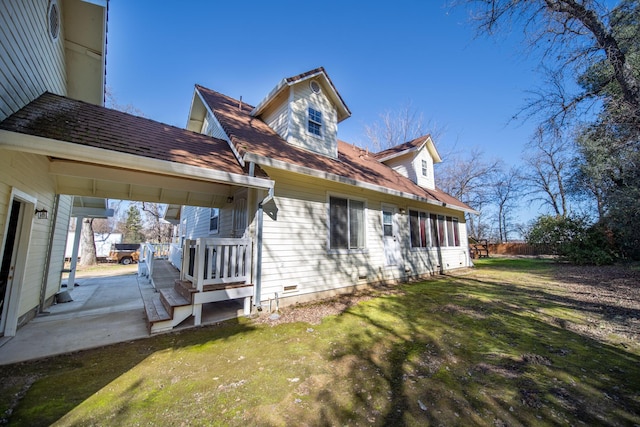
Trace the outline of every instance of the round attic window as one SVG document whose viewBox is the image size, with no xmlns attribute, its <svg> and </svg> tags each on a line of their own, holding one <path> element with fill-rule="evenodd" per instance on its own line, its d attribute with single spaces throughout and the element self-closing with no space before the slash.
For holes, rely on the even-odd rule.
<svg viewBox="0 0 640 427">
<path fill-rule="evenodd" d="M 54 0 L 52 0 L 49 5 L 48 12 L 48 27 L 50 36 L 53 41 L 57 40 L 60 30 L 60 15 L 57 2 Z"/>
<path fill-rule="evenodd" d="M 310 82 L 310 87 L 313 92 L 317 94 L 320 93 L 321 89 L 321 88 L 318 82 L 314 80 Z"/>
</svg>

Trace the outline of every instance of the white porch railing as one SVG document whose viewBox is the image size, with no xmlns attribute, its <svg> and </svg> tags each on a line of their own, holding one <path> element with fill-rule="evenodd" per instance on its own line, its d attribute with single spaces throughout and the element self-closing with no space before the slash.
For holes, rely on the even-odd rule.
<svg viewBox="0 0 640 427">
<path fill-rule="evenodd" d="M 148 277 L 150 281 L 152 281 L 154 265 L 154 259 L 167 259 L 169 252 L 169 243 L 150 243 L 148 242 L 140 244 L 138 267 L 138 275 Z"/>
<path fill-rule="evenodd" d="M 182 256 L 183 250 L 179 244 L 171 243 L 169 250 L 168 259 L 173 266 L 177 269 L 181 271 L 182 269 Z"/>
<path fill-rule="evenodd" d="M 151 244 L 147 243 L 140 244 L 138 263 L 138 275 L 147 277 L 151 279 L 153 271 L 154 252 L 155 250 Z"/>
<path fill-rule="evenodd" d="M 181 272 L 181 277 L 192 282 L 200 292 L 204 290 L 203 286 L 234 283 L 249 283 L 251 274 L 251 251 L 252 243 L 251 239 L 219 238 L 201 238 L 196 240 L 186 240 L 183 249 L 183 260 Z"/>
</svg>

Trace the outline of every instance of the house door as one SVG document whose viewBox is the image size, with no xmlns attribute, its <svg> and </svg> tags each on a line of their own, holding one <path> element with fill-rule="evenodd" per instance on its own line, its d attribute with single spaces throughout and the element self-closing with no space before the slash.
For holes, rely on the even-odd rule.
<svg viewBox="0 0 640 427">
<path fill-rule="evenodd" d="M 16 277 L 16 269 L 18 258 L 21 226 L 25 209 L 24 204 L 18 200 L 14 199 L 11 204 L 4 248 L 0 270 L 0 336 L 5 335 L 5 330 L 7 327 L 7 319 L 11 307 L 15 312 L 16 299 L 18 294 L 14 288 L 18 286 L 19 282 Z M 6 335 L 14 335 L 10 333 Z"/>
<path fill-rule="evenodd" d="M 402 258 L 401 254 L 397 218 L 397 207 L 392 205 L 382 205 L 382 224 L 385 264 L 388 266 L 398 266 L 402 264 Z"/>
</svg>

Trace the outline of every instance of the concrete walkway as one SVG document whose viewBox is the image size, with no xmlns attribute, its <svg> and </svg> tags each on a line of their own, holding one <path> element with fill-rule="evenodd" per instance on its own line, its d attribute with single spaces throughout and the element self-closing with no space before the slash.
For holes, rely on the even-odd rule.
<svg viewBox="0 0 640 427">
<path fill-rule="evenodd" d="M 41 314 L 18 330 L 16 336 L 3 338 L 3 342 L 0 348 L 0 364 L 7 364 L 46 357 L 145 337 L 149 337 L 142 299 L 143 295 L 153 293 L 154 289 L 146 278 L 138 277 L 136 273 L 109 277 L 86 277 L 75 280 L 80 285 L 67 290 L 74 301 L 52 305 L 46 313 Z"/>
</svg>

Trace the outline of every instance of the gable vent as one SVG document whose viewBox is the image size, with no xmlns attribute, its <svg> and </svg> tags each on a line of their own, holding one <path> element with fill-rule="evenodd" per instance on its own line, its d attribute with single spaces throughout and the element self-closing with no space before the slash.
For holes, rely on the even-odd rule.
<svg viewBox="0 0 640 427">
<path fill-rule="evenodd" d="M 317 94 L 320 93 L 321 89 L 321 88 L 318 82 L 314 80 L 313 79 L 310 83 L 310 87 L 313 92 Z"/>
<path fill-rule="evenodd" d="M 53 41 L 57 40 L 60 32 L 60 16 L 58 6 L 56 0 L 50 2 L 48 10 L 48 20 L 47 18 L 48 23 L 49 35 Z"/>
</svg>

